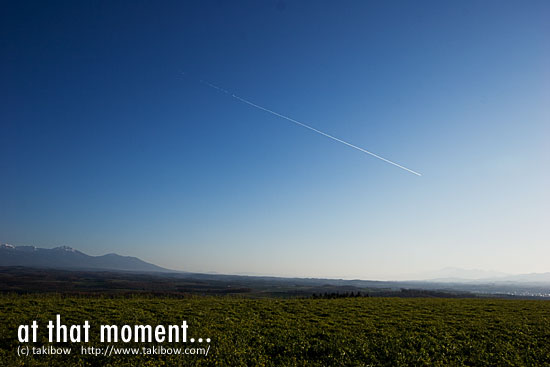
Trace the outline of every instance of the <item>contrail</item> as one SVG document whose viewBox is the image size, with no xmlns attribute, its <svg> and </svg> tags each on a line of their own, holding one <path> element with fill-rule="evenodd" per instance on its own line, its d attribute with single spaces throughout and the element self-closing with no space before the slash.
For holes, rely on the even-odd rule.
<svg viewBox="0 0 550 367">
<path fill-rule="evenodd" d="M 333 140 L 339 142 L 362 152 L 370 155 L 387 163 L 391 164 L 395 166 L 418 176 L 422 176 L 420 173 L 405 167 L 399 164 L 389 160 L 367 150 L 357 146 L 338 138 L 326 133 L 306 124 L 256 104 L 246 99 L 241 97 L 213 84 L 203 80 L 200 80 L 201 83 L 230 96 L 238 100 L 239 101 L 266 112 L 294 123 L 317 133 Z"/>
</svg>

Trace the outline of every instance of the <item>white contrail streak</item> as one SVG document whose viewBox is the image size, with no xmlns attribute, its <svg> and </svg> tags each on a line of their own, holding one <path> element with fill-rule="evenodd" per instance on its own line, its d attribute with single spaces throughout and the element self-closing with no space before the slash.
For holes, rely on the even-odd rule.
<svg viewBox="0 0 550 367">
<path fill-rule="evenodd" d="M 333 136 L 308 125 L 296 120 L 256 104 L 246 99 L 232 93 L 224 89 L 203 80 L 200 80 L 200 82 L 210 87 L 226 94 L 244 103 L 261 110 L 294 123 L 324 136 L 367 154 L 368 154 L 387 163 L 391 164 L 402 169 L 414 174 L 418 176 L 422 176 L 420 173 L 405 167 L 399 164 L 389 160 L 367 150 L 357 146 Z"/>
</svg>

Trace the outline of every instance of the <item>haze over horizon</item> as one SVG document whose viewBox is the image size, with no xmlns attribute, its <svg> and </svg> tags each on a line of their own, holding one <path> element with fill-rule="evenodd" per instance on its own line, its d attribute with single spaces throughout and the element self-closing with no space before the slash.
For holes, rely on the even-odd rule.
<svg viewBox="0 0 550 367">
<path fill-rule="evenodd" d="M 133 264 L 150 267 L 146 271 L 160 271 L 177 272 L 177 270 L 166 268 L 151 269 L 157 265 L 149 263 L 128 254 L 120 254 L 112 253 L 97 255 L 89 255 L 69 246 L 61 246 L 53 248 L 42 248 L 31 245 L 14 246 L 15 245 L 0 242 L 0 267 L 7 266 L 50 268 L 55 269 L 89 270 L 97 268 L 119 270 L 121 266 L 127 266 L 126 262 L 118 263 L 112 261 L 116 259 L 132 259 Z M 550 273 L 511 274 L 478 269 L 464 269 L 452 267 L 448 267 L 414 274 L 399 274 L 390 278 L 370 279 L 353 278 L 345 275 L 332 277 L 333 279 L 356 280 L 395 281 L 437 281 L 448 282 L 487 281 L 512 281 L 541 282 L 548 283 L 550 279 Z M 234 272 L 224 275 L 234 275 L 268 277 L 280 277 L 281 275 L 273 274 L 242 272 Z M 70 257 L 64 257 L 57 259 L 59 252 L 75 254 L 75 263 L 71 263 Z M 107 263 L 95 262 L 90 265 L 90 257 L 99 260 L 106 257 L 112 260 Z M 196 273 L 211 274 L 221 274 L 215 271 L 200 271 Z M 316 278 L 314 277 L 303 276 L 299 278 Z M 296 278 L 288 274 L 287 278 Z M 140 271 L 140 269 L 133 269 L 133 271 Z M 7 260 L 4 255 L 9 255 Z M 1 253 L 3 251 L 8 251 L 8 253 Z"/>
<path fill-rule="evenodd" d="M 549 272 L 550 174 L 550 3 L 545 1 L 381 2 L 291 2 L 277 1 L 230 3 L 210 1 L 192 3 L 139 1 L 133 4 L 98 2 L 7 3 L 0 16 L 1 47 L 0 172 L 0 242 L 41 247 L 71 246 L 93 256 L 113 252 L 137 257 L 163 267 L 194 272 L 244 273 L 304 277 L 383 279 L 453 267 L 517 274 Z M 419 177 L 233 99 L 198 82 L 202 78 L 262 106 L 312 126 L 423 174 Z"/>
</svg>

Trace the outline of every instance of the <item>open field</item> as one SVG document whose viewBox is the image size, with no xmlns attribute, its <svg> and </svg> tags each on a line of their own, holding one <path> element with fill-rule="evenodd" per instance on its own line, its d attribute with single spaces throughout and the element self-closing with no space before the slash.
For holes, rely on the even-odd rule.
<svg viewBox="0 0 550 367">
<path fill-rule="evenodd" d="M 301 297 L 301 298 L 326 295 L 339 296 L 359 293 L 363 296 L 386 297 L 476 297 L 480 295 L 460 290 L 446 289 L 441 290 L 428 283 L 423 284 L 390 282 L 364 281 L 359 280 L 353 281 L 325 279 L 282 278 L 183 273 L 144 273 L 113 271 L 86 271 L 17 267 L 0 267 L 0 293 L 30 294 L 35 293 L 59 293 L 67 295 L 146 295 L 179 297 L 193 295 L 234 295 L 258 298 L 263 297 Z M 510 297 L 505 294 L 498 297 Z"/>
<path fill-rule="evenodd" d="M 430 297 L 459 298 L 484 297 L 519 299 L 550 299 L 550 283 L 516 283 L 512 282 L 500 283 L 493 282 L 481 283 L 446 283 L 427 281 L 386 281 L 309 278 L 291 278 L 189 273 L 130 272 L 107 270 L 97 271 L 85 270 L 18 267 L 0 267 L 0 293 L 32 294 L 37 293 L 59 293 L 67 295 L 123 295 L 134 294 L 179 297 L 193 295 L 236 295 L 256 298 L 265 297 L 272 298 L 307 297 L 331 295 L 339 296 L 353 294 L 374 297 Z"/>
<path fill-rule="evenodd" d="M 316 365 L 320 366 L 341 365 L 425 366 L 484 365 L 501 366 L 550 365 L 550 302 L 533 300 L 389 298 L 289 299 L 194 296 L 186 298 L 156 297 L 140 295 L 123 297 L 36 295 L 0 295 L 0 365 L 5 366 L 64 366 L 212 365 Z M 140 324 L 155 325 L 181 324 L 183 319 L 188 322 L 188 338 L 212 338 L 210 343 L 164 343 L 163 346 L 210 347 L 208 355 L 125 355 L 97 356 L 81 355 L 81 346 L 105 348 L 108 344 L 99 342 L 99 326 L 103 324 L 130 325 Z M 26 357 L 17 357 L 17 327 L 38 320 L 39 329 L 37 346 L 47 344 L 47 320 L 54 320 L 57 313 L 61 314 L 65 324 L 83 324 L 87 319 L 91 326 L 89 343 L 62 343 L 54 345 L 72 347 L 71 355 L 37 355 Z M 151 346 L 157 343 L 118 343 L 117 346 Z"/>
</svg>

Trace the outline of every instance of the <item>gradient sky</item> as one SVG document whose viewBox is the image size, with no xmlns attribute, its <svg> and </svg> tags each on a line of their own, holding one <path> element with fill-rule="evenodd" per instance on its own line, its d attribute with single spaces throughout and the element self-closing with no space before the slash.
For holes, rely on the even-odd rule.
<svg viewBox="0 0 550 367">
<path fill-rule="evenodd" d="M 342 1 L 155 2 L 13 1 L 4 4 L 0 17 L 0 99 L 0 242 L 41 247 L 71 246 L 94 256 L 110 252 L 135 256 L 172 269 L 293 276 L 392 279 L 451 266 L 517 273 L 550 272 L 550 1 Z M 242 103 L 197 82 L 206 79 L 253 102 L 306 123 L 424 174 L 417 176 Z"/>
</svg>

